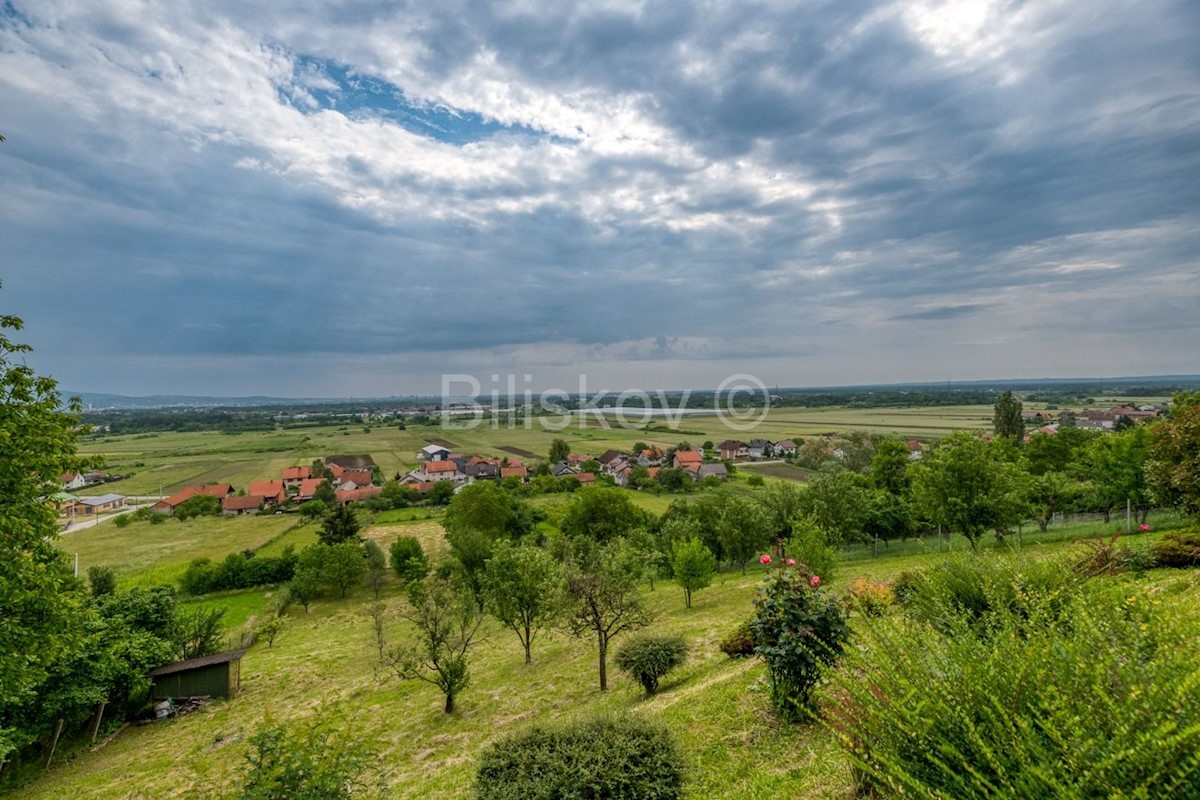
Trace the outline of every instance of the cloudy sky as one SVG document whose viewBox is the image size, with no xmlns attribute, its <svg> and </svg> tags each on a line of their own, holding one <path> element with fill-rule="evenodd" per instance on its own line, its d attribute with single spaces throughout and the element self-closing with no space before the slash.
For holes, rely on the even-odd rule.
<svg viewBox="0 0 1200 800">
<path fill-rule="evenodd" d="M 34 365 L 74 391 L 375 395 L 438 391 L 443 373 L 504 374 L 532 374 L 532 385 L 573 388 L 584 371 L 591 386 L 712 387 L 733 371 L 785 386 L 1037 376 L 1098 376 L 1200 372 L 1200 4 L 1194 0 L 971 2 L 643 2 L 549 3 L 183 0 L 2 0 L 0 29 L 0 311 L 24 317 Z"/>
</svg>

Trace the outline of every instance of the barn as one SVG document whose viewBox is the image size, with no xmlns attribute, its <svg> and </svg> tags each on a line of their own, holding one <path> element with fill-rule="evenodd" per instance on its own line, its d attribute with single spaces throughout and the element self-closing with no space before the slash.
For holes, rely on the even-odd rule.
<svg viewBox="0 0 1200 800">
<path fill-rule="evenodd" d="M 232 698 L 237 692 L 240 681 L 240 661 L 245 652 L 245 649 L 185 660 L 163 666 L 149 673 L 152 683 L 151 696 L 155 701 L 173 698 L 208 696 L 214 698 Z"/>
</svg>

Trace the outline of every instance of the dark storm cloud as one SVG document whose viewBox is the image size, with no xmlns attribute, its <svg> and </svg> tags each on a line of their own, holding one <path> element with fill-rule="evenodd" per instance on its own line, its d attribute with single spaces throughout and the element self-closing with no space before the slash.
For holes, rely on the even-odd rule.
<svg viewBox="0 0 1200 800">
<path fill-rule="evenodd" d="M 1183 371 L 1190 356 L 1157 336 L 1199 334 L 1196 314 L 1165 327 L 1104 311 L 1140 292 L 1165 292 L 1180 309 L 1200 306 L 1200 12 L 1194 3 L 1163 1 L 1150 6 L 998 3 L 892 4 L 869 2 L 497 6 L 492 3 L 223 5 L 218 24 L 201 7 L 151 5 L 134 17 L 117 5 L 14 4 L 0 23 L 0 79 L 6 191 L 0 202 L 5 307 L 24 314 L 40 356 L 61 375 L 91 379 L 77 358 L 176 359 L 217 393 L 228 378 L 210 359 L 279 359 L 291 387 L 326 386 L 331 360 L 396 355 L 412 373 L 433 373 L 455 359 L 547 359 L 652 360 L 679 363 L 803 358 L 807 381 L 871 381 L 910 366 L 914 380 L 946 335 L 977 346 L 942 372 L 965 375 L 994 353 L 1023 347 L 1022 329 L 1072 342 L 1083 326 L 1107 336 L 1146 335 L 1143 348 L 1122 354 L 1134 372 Z M 1061 369 L 1112 373 L 1093 345 Z"/>
</svg>

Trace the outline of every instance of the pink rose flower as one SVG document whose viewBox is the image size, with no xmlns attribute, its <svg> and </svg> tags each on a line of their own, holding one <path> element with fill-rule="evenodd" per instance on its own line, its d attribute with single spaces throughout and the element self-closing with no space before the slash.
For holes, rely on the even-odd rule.
<svg viewBox="0 0 1200 800">
<path fill-rule="evenodd" d="M 1139 529 L 1143 532 L 1147 532 L 1151 530 L 1151 526 L 1143 523 L 1143 524 L 1139 525 Z"/>
<path fill-rule="evenodd" d="M 813 575 L 810 580 L 810 585 L 814 587 L 818 587 L 821 583 L 821 578 L 817 575 Z"/>
<path fill-rule="evenodd" d="M 788 558 L 786 562 L 787 566 L 791 567 L 796 565 L 796 562 L 794 558 Z"/>
<path fill-rule="evenodd" d="M 771 557 L 767 554 L 763 554 L 760 558 L 760 563 L 766 565 L 771 563 Z"/>
</svg>

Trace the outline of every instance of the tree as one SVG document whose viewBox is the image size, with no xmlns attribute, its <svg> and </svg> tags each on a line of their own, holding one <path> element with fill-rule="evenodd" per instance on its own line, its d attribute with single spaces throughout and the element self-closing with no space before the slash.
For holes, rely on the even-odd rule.
<svg viewBox="0 0 1200 800">
<path fill-rule="evenodd" d="M 273 643 L 286 624 L 286 618 L 274 613 L 268 613 L 258 620 L 255 626 L 255 632 L 258 638 L 265 640 L 269 649 L 273 647 Z"/>
<path fill-rule="evenodd" d="M 314 492 L 313 498 L 321 502 L 328 508 L 332 508 L 338 504 L 334 487 L 331 476 L 327 474 Z"/>
<path fill-rule="evenodd" d="M 366 566 L 366 579 L 374 594 L 377 599 L 386 580 L 387 572 L 387 557 L 378 543 L 373 540 L 369 540 L 364 543 L 363 550 Z"/>
<path fill-rule="evenodd" d="M 310 520 L 319 518 L 327 512 L 328 506 L 322 501 L 316 498 L 303 502 L 299 507 L 300 514 L 305 518 Z"/>
<path fill-rule="evenodd" d="M 1020 521 L 1028 508 L 1026 502 L 1026 475 L 1017 463 L 1008 459 L 1001 439 L 990 443 L 971 433 L 963 431 L 953 434 L 925 455 L 913 471 L 913 493 L 915 502 L 926 517 L 966 537 L 973 549 L 977 549 L 980 536 L 986 529 L 1002 530 Z"/>
<path fill-rule="evenodd" d="M 587 538 L 579 538 L 572 543 L 571 552 L 564 567 L 568 597 L 567 629 L 574 636 L 595 635 L 598 647 L 599 685 L 602 692 L 607 690 L 607 657 L 610 641 L 620 633 L 645 627 L 652 619 L 650 612 L 643 606 L 638 586 L 642 571 L 634 552 L 619 538 L 601 545 Z"/>
<path fill-rule="evenodd" d="M 994 404 L 993 423 L 993 431 L 996 436 L 1006 438 L 1018 444 L 1024 436 L 1025 428 L 1022 413 L 1022 403 L 1014 397 L 1011 391 L 1004 391 Z"/>
<path fill-rule="evenodd" d="M 1148 486 L 1157 502 L 1163 505 L 1181 508 L 1192 515 L 1200 515 L 1200 391 L 1194 403 L 1180 403 L 1181 395 L 1176 395 L 1172 418 L 1155 424 L 1151 431 L 1151 443 L 1145 469 Z"/>
<path fill-rule="evenodd" d="M 470 529 L 483 533 L 490 539 L 494 540 L 502 537 L 516 539 L 531 531 L 534 523 L 531 509 L 526 503 L 494 482 L 482 481 L 464 487 L 454 495 L 443 519 L 443 526 L 449 531 Z"/>
<path fill-rule="evenodd" d="M 1021 450 L 1028 463 L 1030 475 L 1038 476 L 1051 472 L 1066 472 L 1077 466 L 1081 460 L 1083 451 L 1093 440 L 1102 435 L 1098 432 L 1081 428 L 1060 426 L 1054 435 L 1035 431 Z"/>
<path fill-rule="evenodd" d="M 871 484 L 876 488 L 897 497 L 904 495 L 908 490 L 910 483 L 908 471 L 910 452 L 906 443 L 900 439 L 888 438 L 877 443 L 870 467 Z"/>
<path fill-rule="evenodd" d="M 711 585 L 717 564 L 715 556 L 697 537 L 676 545 L 673 550 L 671 564 L 674 580 L 685 591 L 685 608 L 691 608 L 693 592 L 698 591 Z"/>
<path fill-rule="evenodd" d="M 833 543 L 861 541 L 866 538 L 866 517 L 869 501 L 866 477 L 844 470 L 833 472 L 822 472 L 811 480 L 802 496 L 802 511 L 815 519 L 817 523 L 828 535 Z"/>
<path fill-rule="evenodd" d="M 80 405 L 76 398 L 64 404 L 54 380 L 37 375 L 19 359 L 30 347 L 10 341 L 5 331 L 22 329 L 20 318 L 0 314 L 0 460 L 0 684 L 0 761 L 10 749 L 5 710 L 43 680 L 57 657 L 66 652 L 80 621 L 78 610 L 82 602 L 62 552 L 53 544 L 57 536 L 56 513 L 42 498 L 59 490 L 59 475 L 87 465 L 76 455 Z"/>
<path fill-rule="evenodd" d="M 215 496 L 207 494 L 200 494 L 189 498 L 178 505 L 175 510 L 173 516 L 181 521 L 202 516 L 219 516 L 222 509 L 221 499 Z"/>
<path fill-rule="evenodd" d="M 562 611 L 565 587 L 557 562 L 546 550 L 535 546 L 515 547 L 506 542 L 500 542 L 487 565 L 484 586 L 487 608 L 499 621 L 515 633 L 523 646 L 526 664 L 531 663 L 531 645 L 539 632 L 554 621 Z"/>
<path fill-rule="evenodd" d="M 738 496 L 731 496 L 722 511 L 719 523 L 719 533 L 722 549 L 730 562 L 739 565 L 744 575 L 749 561 L 774 543 L 769 517 L 761 504 L 749 498 Z"/>
<path fill-rule="evenodd" d="M 336 504 L 322 522 L 322 527 L 318 535 L 318 539 L 321 544 L 329 546 L 349 542 L 358 543 L 359 537 L 360 524 L 353 510 L 346 505 Z"/>
<path fill-rule="evenodd" d="M 791 536 L 791 523 L 803 508 L 802 492 L 793 482 L 779 481 L 770 484 L 758 495 L 758 499 L 766 512 L 770 528 L 776 538 L 785 539 Z"/>
<path fill-rule="evenodd" d="M 585 537 L 601 543 L 624 536 L 633 530 L 646 524 L 647 514 L 635 505 L 627 492 L 611 488 L 589 487 L 577 491 L 560 526 L 563 533 L 571 537 Z"/>
<path fill-rule="evenodd" d="M 570 454 L 570 444 L 563 439 L 557 438 L 552 441 L 549 451 L 549 455 L 548 462 L 552 464 L 567 460 Z"/>
<path fill-rule="evenodd" d="M 338 544 L 328 545 L 323 564 L 322 579 L 331 586 L 339 590 L 342 598 L 346 597 L 349 588 L 361 583 L 368 570 L 363 548 L 356 541 L 345 541 Z"/>
<path fill-rule="evenodd" d="M 1104 515 L 1106 523 L 1112 511 L 1129 503 L 1134 511 L 1140 513 L 1143 522 L 1149 511 L 1150 495 L 1146 480 L 1146 466 L 1150 452 L 1150 438 L 1148 430 L 1141 425 L 1122 432 L 1105 435 L 1092 440 L 1082 454 L 1082 472 L 1092 485 L 1091 500 Z"/>
<path fill-rule="evenodd" d="M 220 651 L 222 646 L 223 624 L 226 607 L 209 609 L 197 608 L 187 612 L 178 612 L 174 624 L 174 638 L 177 658 L 181 660 L 203 657 Z"/>
<path fill-rule="evenodd" d="M 401 536 L 394 541 L 390 547 L 391 565 L 395 572 L 406 584 L 424 579 L 429 574 L 429 563 L 418 539 L 412 536 Z"/>
<path fill-rule="evenodd" d="M 468 651 L 474 643 L 483 618 L 468 590 L 464 587 L 441 579 L 412 583 L 409 588 L 409 606 L 401 615 L 416 627 L 417 641 L 415 645 L 393 647 L 385 653 L 385 662 L 401 680 L 420 680 L 436 686 L 444 693 L 444 711 L 448 714 L 453 712 L 456 697 L 469 685 Z"/>
<path fill-rule="evenodd" d="M 1030 485 L 1030 504 L 1041 531 L 1045 532 L 1055 513 L 1061 512 L 1070 506 L 1079 493 L 1079 485 L 1063 473 L 1051 471 L 1033 478 Z"/>
</svg>

